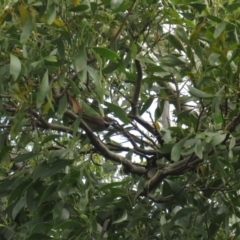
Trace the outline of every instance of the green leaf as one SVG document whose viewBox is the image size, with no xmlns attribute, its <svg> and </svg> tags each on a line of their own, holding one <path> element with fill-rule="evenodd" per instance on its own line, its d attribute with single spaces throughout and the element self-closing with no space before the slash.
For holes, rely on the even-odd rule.
<svg viewBox="0 0 240 240">
<path fill-rule="evenodd" d="M 57 41 L 57 45 L 58 53 L 61 58 L 64 58 L 65 56 L 65 48 L 64 43 L 62 39 L 58 39 Z"/>
<path fill-rule="evenodd" d="M 127 185 L 128 181 L 120 181 L 122 182 L 118 182 L 108 183 L 101 187 L 100 187 L 98 191 L 104 191 L 112 189 L 110 188 L 121 187 L 125 187 L 123 186 Z"/>
<path fill-rule="evenodd" d="M 145 186 L 145 179 L 144 178 L 140 178 L 140 179 L 137 186 L 137 190 L 135 194 L 134 199 L 136 200 L 143 191 Z"/>
<path fill-rule="evenodd" d="M 26 203 L 25 196 L 19 199 L 19 200 L 14 207 L 12 213 L 12 218 L 15 219 L 17 215 L 25 205 Z"/>
<path fill-rule="evenodd" d="M 221 23 L 223 21 L 221 19 L 213 15 L 207 15 L 206 17 L 212 21 L 217 23 Z"/>
<path fill-rule="evenodd" d="M 25 162 L 23 161 L 29 160 L 37 156 L 41 155 L 40 153 L 36 153 L 30 152 L 28 153 L 22 154 L 17 156 L 14 160 L 15 163 L 21 162 Z"/>
<path fill-rule="evenodd" d="M 54 162 L 50 164 L 49 164 L 45 161 L 38 165 L 33 174 L 33 179 L 35 180 L 39 178 L 42 179 L 49 177 L 63 170 L 66 166 L 70 165 L 71 162 L 66 160 L 59 160 Z"/>
<path fill-rule="evenodd" d="M 10 75 L 14 76 L 13 77 L 13 80 L 17 80 L 18 77 L 21 71 L 21 63 L 18 57 L 12 54 L 10 54 Z"/>
<path fill-rule="evenodd" d="M 177 57 L 173 55 L 170 55 L 163 57 L 160 59 L 161 65 L 170 66 L 168 67 L 173 67 L 178 66 L 185 65 L 185 63 Z"/>
<path fill-rule="evenodd" d="M 115 197 L 111 195 L 106 195 L 102 197 L 101 197 L 94 201 L 93 200 L 92 206 L 95 207 L 97 206 L 101 208 L 101 207 L 105 207 L 106 206 L 106 202 L 111 202 L 113 201 Z"/>
<path fill-rule="evenodd" d="M 68 221 L 65 221 L 56 226 L 53 227 L 56 229 L 61 229 L 59 230 L 66 229 L 73 229 L 73 228 L 77 229 L 79 226 L 79 222 L 70 220 L 66 220 Z"/>
<path fill-rule="evenodd" d="M 189 44 L 188 35 L 186 33 L 184 28 L 178 25 L 175 31 L 175 34 L 180 38 L 182 42 L 188 45 Z"/>
<path fill-rule="evenodd" d="M 159 73 L 164 72 L 162 73 L 167 73 L 166 70 L 165 70 L 160 66 L 152 66 L 147 68 L 144 70 L 148 73 L 155 73 L 155 72 Z M 158 81 L 156 80 L 160 78 L 153 76 L 152 76 L 153 79 L 154 77 L 154 81 Z M 144 79 L 146 79 L 145 77 Z"/>
<path fill-rule="evenodd" d="M 131 7 L 132 3 L 131 1 L 122 1 L 122 3 L 119 7 L 114 9 L 113 11 L 114 13 L 123 12 L 127 11 L 130 7 Z M 111 1 L 112 3 L 115 2 L 119 2 L 117 1 Z"/>
<path fill-rule="evenodd" d="M 16 183 L 16 179 L 14 178 L 12 179 L 8 179 L 3 182 L 0 183 L 0 192 L 1 196 L 5 196 L 10 194 L 12 189 L 16 186 L 15 181 Z"/>
<path fill-rule="evenodd" d="M 91 48 L 98 54 L 103 57 L 105 57 L 105 58 L 110 60 L 114 62 L 117 62 L 117 59 L 119 59 L 119 55 L 111 50 L 107 49 L 108 48 L 96 47 Z"/>
<path fill-rule="evenodd" d="M 236 143 L 236 138 L 233 136 L 231 136 L 231 139 L 229 145 L 229 149 L 233 149 L 231 148 L 235 147 Z"/>
<path fill-rule="evenodd" d="M 89 195 L 89 189 L 86 189 L 85 192 L 81 197 L 79 202 L 80 208 L 82 211 L 85 211 L 86 207 L 89 202 L 88 193 Z"/>
<path fill-rule="evenodd" d="M 194 44 L 193 49 L 196 54 L 201 61 L 205 60 L 204 59 L 202 48 L 199 44 Z"/>
<path fill-rule="evenodd" d="M 216 97 L 220 98 L 224 96 L 225 92 L 225 86 L 221 87 L 223 88 L 220 88 L 216 94 Z"/>
<path fill-rule="evenodd" d="M 174 222 L 179 219 L 185 217 L 189 215 L 195 214 L 197 213 L 197 209 L 193 207 L 186 207 L 184 208 L 179 210 L 171 220 L 173 222 Z"/>
<path fill-rule="evenodd" d="M 53 5 L 51 5 L 47 13 L 47 22 L 50 26 L 56 18 L 56 7 L 53 3 Z"/>
<path fill-rule="evenodd" d="M 169 41 L 172 45 L 174 47 L 180 51 L 185 51 L 185 50 L 182 44 L 177 37 L 171 34 L 169 35 L 167 36 L 169 37 L 167 37 Z"/>
<path fill-rule="evenodd" d="M 231 160 L 233 160 L 233 153 L 232 149 L 229 149 L 228 155 L 228 159 Z"/>
<path fill-rule="evenodd" d="M 117 170 L 117 166 L 116 165 L 105 162 L 105 163 L 102 164 L 102 166 L 104 173 L 109 174 L 115 172 Z"/>
<path fill-rule="evenodd" d="M 80 4 L 82 5 L 79 5 L 75 7 L 74 7 L 67 9 L 71 12 L 81 12 L 85 11 L 89 9 L 89 6 L 85 4 Z"/>
<path fill-rule="evenodd" d="M 49 163 L 59 159 L 62 159 L 66 157 L 69 153 L 69 149 L 62 148 L 62 149 L 51 151 L 51 152 L 48 157 L 49 157 L 48 162 L 49 160 Z"/>
<path fill-rule="evenodd" d="M 25 116 L 26 104 L 23 104 L 19 111 L 15 114 L 14 123 L 11 128 L 11 137 L 14 139 L 19 133 L 24 125 L 26 125 L 29 121 L 28 119 L 24 118 Z"/>
<path fill-rule="evenodd" d="M 25 43 L 27 41 L 31 34 L 33 29 L 33 24 L 34 22 L 32 18 L 31 14 L 28 14 L 28 18 L 24 25 L 23 30 L 21 34 L 20 39 L 21 43 Z"/>
<path fill-rule="evenodd" d="M 189 86 L 189 90 L 190 94 L 196 97 L 201 98 L 213 98 L 216 96 L 209 94 L 208 94 L 193 87 Z"/>
<path fill-rule="evenodd" d="M 144 104 L 140 110 L 140 115 L 141 115 L 150 108 L 154 100 L 154 98 L 148 98 L 144 103 Z"/>
<path fill-rule="evenodd" d="M 61 138 L 62 136 L 63 135 L 53 134 L 52 135 L 46 136 L 42 142 L 41 145 L 42 145 L 57 138 Z"/>
<path fill-rule="evenodd" d="M 188 139 L 190 137 L 187 137 L 183 139 L 174 145 L 171 152 L 171 159 L 175 162 L 176 162 L 180 159 L 181 155 L 181 152 L 183 147 L 185 143 Z"/>
<path fill-rule="evenodd" d="M 166 185 L 163 189 L 165 188 L 164 193 L 165 196 L 167 196 L 171 194 L 177 194 L 176 199 L 179 205 L 178 206 L 184 205 L 187 204 L 188 195 L 187 195 L 183 189 L 185 188 L 177 182 L 173 181 L 172 181 L 169 179 L 165 179 L 164 181 L 164 185 Z"/>
<path fill-rule="evenodd" d="M 26 179 L 25 181 L 18 184 L 11 193 L 9 197 L 8 201 L 11 202 L 18 198 L 20 198 L 24 191 L 31 185 L 32 181 L 32 179 Z"/>
<path fill-rule="evenodd" d="M 68 82 L 70 85 L 72 89 L 73 94 L 76 95 L 82 94 L 81 93 L 81 92 L 78 87 L 76 83 L 74 81 L 70 80 L 68 80 Z"/>
<path fill-rule="evenodd" d="M 194 8 L 200 13 L 206 9 L 206 4 L 198 3 L 192 3 L 188 5 L 192 6 Z"/>
<path fill-rule="evenodd" d="M 85 49 L 86 48 L 82 45 L 79 50 L 79 52 L 76 56 L 74 60 L 74 66 L 75 70 L 77 73 L 82 71 L 86 68 L 87 64 L 87 57 Z"/>
<path fill-rule="evenodd" d="M 34 199 L 35 197 L 34 193 L 35 194 L 32 185 L 30 188 L 29 186 L 26 192 L 26 201 L 27 207 L 30 212 L 33 212 L 35 209 L 35 203 Z"/>
<path fill-rule="evenodd" d="M 227 22 L 221 22 L 216 28 L 214 32 L 213 36 L 215 39 L 219 37 L 225 29 Z"/>
<path fill-rule="evenodd" d="M 64 114 L 68 106 L 68 102 L 66 93 L 64 93 L 64 94 L 60 100 L 59 99 L 58 108 L 58 114 L 61 116 Z"/>
<path fill-rule="evenodd" d="M 210 143 L 211 143 L 213 147 L 214 146 L 218 145 L 223 141 L 225 140 L 226 136 L 226 134 L 220 134 L 222 135 L 218 134 L 220 135 L 213 136 Z"/>
<path fill-rule="evenodd" d="M 87 69 L 87 70 L 89 74 L 93 80 L 94 84 L 95 84 L 96 88 L 95 90 L 98 96 L 98 97 L 101 101 L 102 103 L 103 98 L 103 94 L 104 94 L 101 81 L 101 77 L 99 75 L 97 71 L 92 68 L 88 66 Z"/>
<path fill-rule="evenodd" d="M 42 105 L 44 101 L 44 100 L 49 93 L 50 89 L 48 75 L 48 70 L 47 70 L 44 75 L 42 82 L 41 82 L 39 91 L 37 93 L 37 97 L 36 102 L 37 108 L 40 108 Z"/>
<path fill-rule="evenodd" d="M 127 116 L 126 112 L 120 107 L 114 104 L 108 102 L 104 102 L 104 106 L 105 104 L 110 110 L 111 111 L 113 112 L 115 117 L 119 118 L 123 123 L 128 124 L 130 121 Z"/>
<path fill-rule="evenodd" d="M 164 108 L 165 100 L 163 99 L 159 101 L 157 105 L 157 108 L 155 109 L 154 116 L 154 120 L 157 121 L 158 121 L 160 117 L 161 117 L 164 110 Z"/>
<path fill-rule="evenodd" d="M 113 222 L 112 224 L 120 223 L 126 220 L 127 220 L 128 216 L 127 212 L 125 210 L 123 214 L 119 219 L 118 219 L 114 221 Z"/>
<path fill-rule="evenodd" d="M 172 131 L 174 133 L 178 134 L 180 136 L 184 136 L 183 131 L 185 130 L 183 128 L 179 127 L 169 127 L 168 129 Z"/>
<path fill-rule="evenodd" d="M 40 61 L 36 61 L 31 63 L 31 66 L 34 68 L 38 68 L 36 67 L 42 66 L 40 65 L 44 62 L 41 60 Z"/>
<path fill-rule="evenodd" d="M 228 175 L 225 170 L 224 167 L 225 169 L 225 165 L 221 162 L 219 160 L 216 156 L 213 160 L 215 161 L 215 165 L 218 172 L 222 178 L 224 178 L 228 177 Z"/>
<path fill-rule="evenodd" d="M 217 62 L 221 55 L 217 53 L 213 53 L 212 55 L 211 53 L 208 59 L 209 63 L 213 66 L 215 66 Z"/>
<path fill-rule="evenodd" d="M 240 52 L 240 47 L 237 47 L 237 48 L 233 53 L 230 58 L 229 60 L 228 58 L 228 63 L 227 61 L 226 66 L 230 64 L 234 59 L 238 59 Z"/>
<path fill-rule="evenodd" d="M 46 61 L 51 62 L 57 62 L 57 57 L 52 55 L 53 56 L 48 56 L 44 58 Z"/>
<path fill-rule="evenodd" d="M 32 234 L 25 239 L 28 240 L 37 240 L 35 239 L 42 240 L 48 240 L 51 239 L 49 240 L 53 239 L 51 240 L 55 239 L 47 235 L 39 233 L 35 233 L 33 234 Z"/>
<path fill-rule="evenodd" d="M 14 139 L 19 133 L 20 132 L 21 132 L 22 127 L 23 127 L 27 124 L 29 123 L 29 119 L 26 119 L 24 118 L 18 121 L 14 121 L 14 123 L 11 128 L 11 138 Z"/>
<path fill-rule="evenodd" d="M 40 232 L 48 232 L 50 231 L 52 227 L 51 223 L 47 222 L 36 221 L 38 222 L 33 226 L 31 230 L 31 234 L 29 235 L 33 236 L 35 233 Z M 45 238 L 40 238 L 42 240 L 45 240 Z M 49 208 L 48 212 L 52 211 Z M 36 238 L 36 239 L 40 239 L 38 238 Z"/>
<path fill-rule="evenodd" d="M 1 78 L 6 77 L 8 78 L 10 75 L 10 64 L 7 64 L 3 65 L 0 69 L 0 76 Z"/>
<path fill-rule="evenodd" d="M 60 184 L 59 185 L 57 191 L 58 189 L 58 191 L 62 189 L 66 186 L 70 184 L 74 184 L 74 183 L 78 182 L 78 180 L 80 176 L 80 172 L 78 171 L 74 171 L 69 174 L 66 174 L 62 179 Z"/>
<path fill-rule="evenodd" d="M 111 6 L 114 11 L 114 13 L 121 12 L 123 12 L 127 10 L 131 7 L 132 3 L 131 1 L 111 1 Z M 119 3 L 121 4 L 119 7 Z"/>
<path fill-rule="evenodd" d="M 229 12 L 236 11 L 234 10 L 238 11 L 239 6 L 240 8 L 240 3 L 238 2 L 234 2 L 236 3 L 233 3 L 227 6 L 225 9 Z"/>
<path fill-rule="evenodd" d="M 121 62 L 109 62 L 109 63 L 102 71 L 103 74 L 108 74 L 116 70 L 121 64 Z"/>
<path fill-rule="evenodd" d="M 38 204 L 39 206 L 45 201 L 53 194 L 55 193 L 57 188 L 59 184 L 59 182 L 54 182 L 49 186 L 48 186 L 41 197 L 41 198 Z"/>
<path fill-rule="evenodd" d="M 135 227 L 136 225 L 136 227 L 140 225 L 138 224 L 145 224 L 143 225 L 148 224 L 146 225 L 150 224 L 155 221 L 153 218 L 143 217 L 137 217 L 133 219 L 132 219 L 127 226 L 127 228 L 131 228 L 130 229 Z M 151 239 L 150 237 L 149 239 Z"/>
<path fill-rule="evenodd" d="M 4 168 L 8 169 L 11 165 L 10 153 L 13 148 L 14 147 L 7 146 L 2 148 L 0 146 L 0 163 L 2 168 L 4 169 Z"/>
<path fill-rule="evenodd" d="M 195 145 L 195 153 L 201 160 L 203 158 L 202 145 L 201 140 L 199 139 L 197 139 L 197 143 Z"/>
<path fill-rule="evenodd" d="M 140 61 L 140 62 L 147 63 L 154 65 L 156 65 L 156 64 L 150 57 L 146 57 L 139 55 L 138 56 L 137 54 L 136 59 Z"/>
<path fill-rule="evenodd" d="M 219 125 L 223 123 L 223 120 L 222 115 L 219 111 L 218 113 L 213 113 L 212 115 L 214 122 L 214 123 L 216 126 L 216 128 L 218 124 Z"/>
<path fill-rule="evenodd" d="M 92 12 L 94 15 L 98 9 L 98 4 L 96 2 L 92 2 L 90 3 Z"/>
<path fill-rule="evenodd" d="M 84 110 L 87 114 L 88 115 L 94 117 L 96 117 L 100 115 L 97 111 L 92 108 L 89 103 L 86 103 L 82 101 L 80 103 Z"/>
</svg>

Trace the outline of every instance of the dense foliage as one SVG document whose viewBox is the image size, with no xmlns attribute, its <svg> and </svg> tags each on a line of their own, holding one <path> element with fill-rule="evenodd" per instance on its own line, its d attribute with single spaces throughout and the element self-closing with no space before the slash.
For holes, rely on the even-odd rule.
<svg viewBox="0 0 240 240">
<path fill-rule="evenodd" d="M 240 108 L 239 104 L 240 94 L 240 46 L 239 1 L 168 0 L 164 1 L 150 0 L 102 0 L 82 1 L 76 0 L 2 1 L 0 9 L 0 162 L 0 239 L 163 239 L 240 239 L 240 227 L 238 222 L 240 215 L 239 181 L 240 177 Z M 99 120 L 98 125 L 107 123 L 103 119 L 114 120 L 105 131 L 95 132 L 84 114 Z M 77 115 L 69 98 L 80 104 L 84 110 Z"/>
</svg>

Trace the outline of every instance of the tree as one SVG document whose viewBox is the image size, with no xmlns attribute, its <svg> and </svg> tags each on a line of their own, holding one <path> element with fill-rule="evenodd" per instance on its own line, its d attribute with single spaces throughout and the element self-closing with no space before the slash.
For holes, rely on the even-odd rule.
<svg viewBox="0 0 240 240">
<path fill-rule="evenodd" d="M 109 1 L 50 0 L 46 1 L 17 1 L 9 3 L 2 1 L 0 20 L 1 25 L 0 92 L 0 154 L 1 158 L 0 179 L 0 233 L 1 239 L 179 239 L 239 239 L 240 231 L 238 220 L 240 215 L 239 184 L 240 163 L 239 158 L 240 143 L 239 78 L 239 2 L 217 1 L 157 1 L 153 0 L 137 1 Z M 94 117 L 105 131 L 95 132 L 91 121 Z"/>
</svg>

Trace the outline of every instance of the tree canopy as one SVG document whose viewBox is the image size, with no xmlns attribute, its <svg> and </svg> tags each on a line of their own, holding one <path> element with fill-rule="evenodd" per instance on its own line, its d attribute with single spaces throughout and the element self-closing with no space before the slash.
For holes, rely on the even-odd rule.
<svg viewBox="0 0 240 240">
<path fill-rule="evenodd" d="M 170 1 L 144 0 L 103 0 L 81 1 L 77 0 L 13 1 L 1 0 L 0 5 L 0 46 L 1 50 L 0 69 L 0 238 L 16 240 L 47 239 L 232 239 L 240 239 L 239 219 L 240 215 L 240 158 L 240 77 L 240 46 L 239 1 L 174 0 Z"/>
</svg>

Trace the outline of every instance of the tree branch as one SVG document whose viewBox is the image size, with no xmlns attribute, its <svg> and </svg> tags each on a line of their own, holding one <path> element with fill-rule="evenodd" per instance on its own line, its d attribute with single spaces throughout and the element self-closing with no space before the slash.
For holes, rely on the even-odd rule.
<svg viewBox="0 0 240 240">
<path fill-rule="evenodd" d="M 142 176 L 146 171 L 145 167 L 135 165 L 129 160 L 121 156 L 114 153 L 107 148 L 94 134 L 89 128 L 84 121 L 81 121 L 81 126 L 85 131 L 90 141 L 90 142 L 101 155 L 110 160 L 119 164 L 122 164 L 128 171 L 128 172 Z M 36 119 L 36 125 L 38 126 L 46 129 L 50 129 L 67 133 L 72 134 L 73 134 L 73 130 L 70 128 L 65 126 L 49 123 L 34 110 L 29 111 Z M 17 112 L 17 110 L 16 109 L 5 105 L 5 109 L 8 111 L 13 112 Z M 75 114 L 70 111 L 67 110 L 68 114 L 68 116 L 72 116 L 73 118 L 77 117 Z"/>
</svg>

